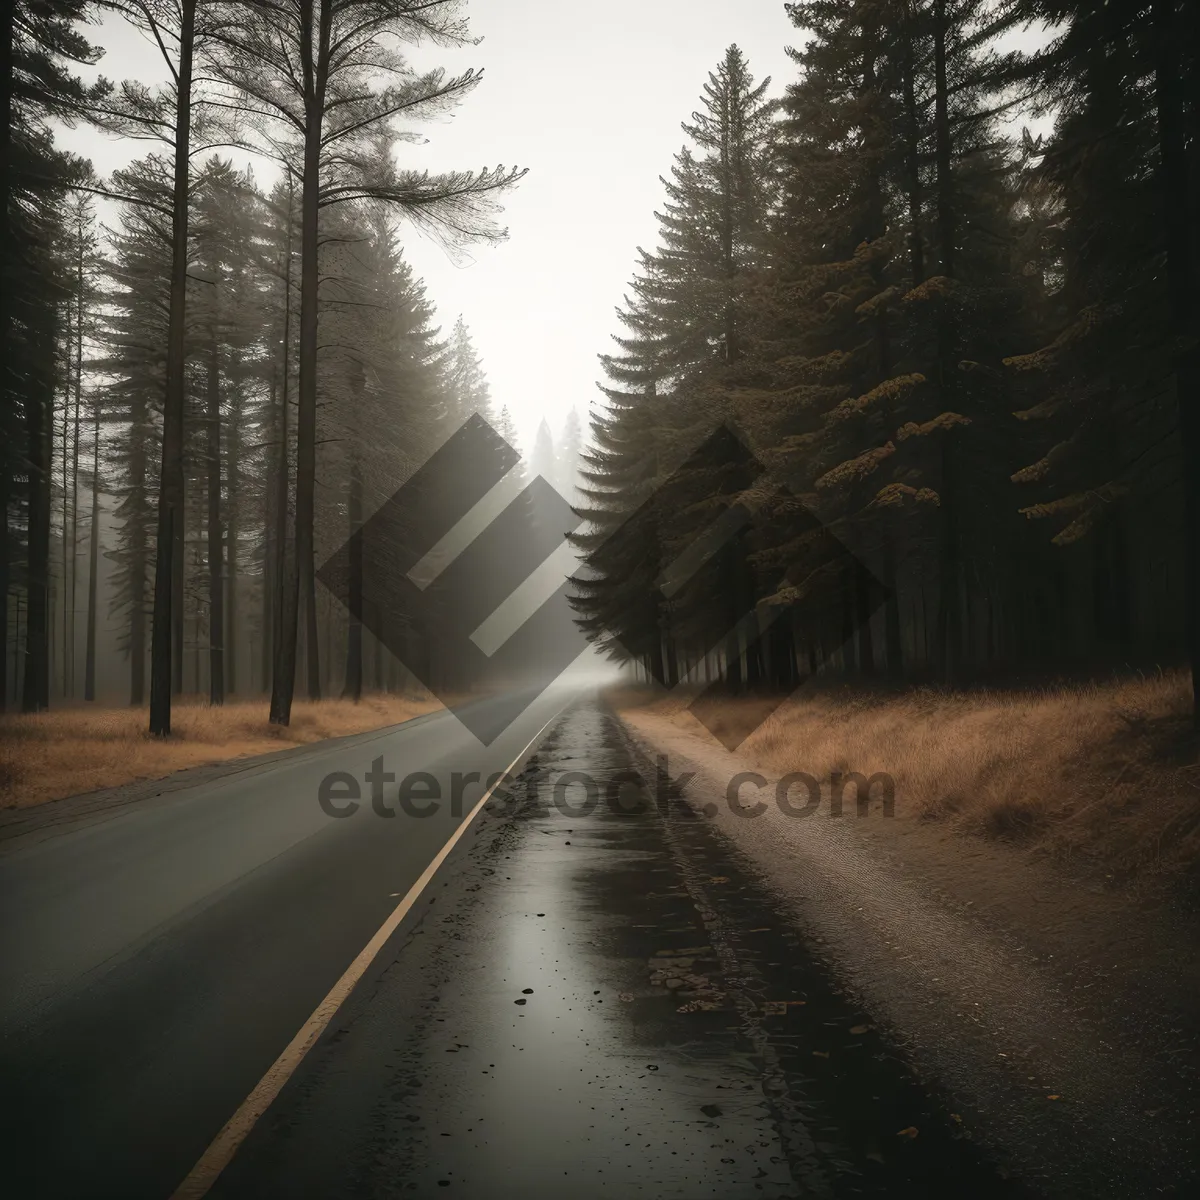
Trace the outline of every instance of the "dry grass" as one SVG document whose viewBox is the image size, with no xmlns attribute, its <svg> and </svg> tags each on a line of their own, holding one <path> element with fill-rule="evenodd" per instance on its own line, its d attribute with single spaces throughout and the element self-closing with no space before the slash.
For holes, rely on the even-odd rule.
<svg viewBox="0 0 1200 1200">
<path fill-rule="evenodd" d="M 896 816 L 945 821 L 966 832 L 1019 841 L 1059 855 L 1081 855 L 1123 874 L 1200 869 L 1200 745 L 1189 731 L 1190 677 L 1178 671 L 1156 677 L 1024 692 L 917 690 L 899 694 L 867 696 L 847 691 L 793 698 L 751 734 L 737 752 L 761 767 L 779 772 L 804 770 L 826 781 L 831 771 L 887 772 L 896 780 Z M 683 728 L 704 732 L 686 710 L 687 698 L 677 695 L 649 702 L 651 708 Z M 614 697 L 618 706 L 648 702 L 628 690 Z M 728 721 L 737 722 L 737 708 L 754 702 L 730 699 Z"/>
<path fill-rule="evenodd" d="M 28 807 L 51 800 L 139 780 L 159 778 L 185 767 L 253 755 L 387 726 L 441 707 L 432 697 L 371 694 L 356 704 L 348 700 L 295 703 L 289 727 L 270 725 L 266 699 L 239 701 L 215 708 L 195 699 L 177 702 L 172 715 L 172 737 L 165 739 L 151 738 L 146 731 L 146 709 L 78 707 L 38 714 L 0 717 L 0 807 Z"/>
</svg>

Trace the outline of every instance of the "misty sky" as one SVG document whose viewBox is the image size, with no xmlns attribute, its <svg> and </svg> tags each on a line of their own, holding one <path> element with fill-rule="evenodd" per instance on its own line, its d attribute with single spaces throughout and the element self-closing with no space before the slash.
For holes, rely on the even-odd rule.
<svg viewBox="0 0 1200 1200">
<path fill-rule="evenodd" d="M 771 74 L 776 96 L 795 73 L 783 47 L 797 39 L 780 0 L 610 0 L 601 6 L 572 0 L 471 0 L 468 13 L 480 45 L 456 51 L 422 46 L 411 55 L 417 67 L 483 68 L 485 79 L 448 121 L 422 126 L 429 143 L 397 148 L 404 161 L 418 168 L 475 168 L 499 163 L 529 167 L 529 174 L 505 202 L 510 239 L 498 248 L 475 247 L 464 265 L 450 263 L 441 249 L 409 228 L 403 235 L 407 257 L 426 284 L 446 330 L 461 311 L 481 352 L 496 402 L 508 405 L 524 439 L 530 439 L 543 413 L 556 429 L 572 404 L 585 412 L 597 393 L 597 354 L 606 349 L 639 243 L 653 245 L 657 234 L 653 213 L 664 197 L 659 180 L 685 139 L 679 125 L 695 110 L 703 83 L 731 41 L 741 45 L 757 78 Z M 108 51 L 98 70 L 113 79 L 134 77 L 150 83 L 164 75 L 155 49 L 113 17 L 91 28 L 91 37 Z M 148 143 L 114 140 L 89 128 L 62 133 L 63 144 L 90 157 L 103 174 L 149 152 Z M 271 165 L 260 159 L 255 168 L 265 186 L 275 177 Z"/>
<path fill-rule="evenodd" d="M 731 41 L 741 46 L 757 79 L 772 76 L 771 94 L 778 96 L 797 73 L 784 48 L 800 39 L 778 0 L 609 0 L 602 5 L 575 0 L 470 0 L 468 10 L 479 45 L 459 50 L 415 47 L 411 60 L 422 70 L 439 64 L 454 74 L 471 67 L 484 70 L 484 80 L 449 119 L 420 126 L 429 142 L 397 147 L 403 163 L 433 169 L 520 165 L 530 172 L 505 203 L 510 239 L 498 248 L 477 247 L 458 265 L 409 226 L 402 233 L 408 259 L 425 282 L 446 331 L 462 312 L 484 360 L 496 405 L 508 404 L 528 450 L 542 414 L 557 430 L 571 405 L 585 413 L 598 394 L 598 353 L 607 350 L 639 243 L 651 247 L 658 237 L 654 212 L 665 198 L 660 180 L 685 139 L 679 125 L 696 109 L 704 82 Z M 133 77 L 149 82 L 166 76 L 155 48 L 113 16 L 91 31 L 108 53 L 98 69 L 113 79 Z M 148 152 L 149 143 L 110 139 L 91 128 L 62 132 L 63 144 L 90 157 L 104 174 Z M 265 187 L 275 179 L 272 163 L 259 159 L 254 166 Z M 1012 40 L 1026 45 L 1042 39 L 1020 32 Z"/>
</svg>

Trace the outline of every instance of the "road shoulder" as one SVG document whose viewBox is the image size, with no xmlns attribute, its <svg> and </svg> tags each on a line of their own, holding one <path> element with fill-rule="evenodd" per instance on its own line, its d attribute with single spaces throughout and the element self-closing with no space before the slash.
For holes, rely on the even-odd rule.
<svg viewBox="0 0 1200 1200">
<path fill-rule="evenodd" d="M 297 763 L 323 754 L 334 748 L 361 745 L 386 736 L 401 728 L 410 728 L 440 716 L 445 710 L 438 709 L 401 722 L 366 731 L 312 742 L 262 754 L 203 763 L 156 778 L 143 779 L 22 808 L 0 808 L 0 854 L 15 842 L 25 845 L 63 830 L 110 819 L 134 805 L 146 804 L 194 787 L 200 787 L 239 775 L 250 774 L 284 763 Z"/>
<path fill-rule="evenodd" d="M 831 820 L 827 805 L 806 819 L 787 818 L 774 803 L 776 779 L 766 770 L 653 714 L 631 710 L 621 716 L 648 762 L 663 761 L 672 779 L 691 773 L 684 797 L 698 811 L 711 806 L 712 824 L 732 841 L 865 1007 L 879 1016 L 925 1077 L 954 1096 L 959 1109 L 1002 1152 L 1022 1158 L 1029 1176 L 1058 1193 L 1094 1168 L 1130 1195 L 1145 1182 L 1146 1163 L 1160 1164 L 1164 1188 L 1175 1181 L 1170 1162 L 1192 1172 L 1197 1083 L 1196 952 L 1184 922 L 1164 927 L 1102 895 L 1072 893 L 1072 884 L 1006 850 L 920 830 L 896 836 L 884 817 L 857 818 L 852 800 L 842 820 Z M 728 802 L 727 784 L 740 772 L 760 772 L 764 787 L 745 781 L 742 801 L 770 800 L 765 812 L 752 819 Z M 1059 1180 L 1041 1179 L 1046 1162 L 1059 1162 Z M 1022 895 L 1022 904 L 1002 905 L 1004 891 Z M 1054 918 L 1038 921 L 1021 915 L 1044 909 Z"/>
</svg>

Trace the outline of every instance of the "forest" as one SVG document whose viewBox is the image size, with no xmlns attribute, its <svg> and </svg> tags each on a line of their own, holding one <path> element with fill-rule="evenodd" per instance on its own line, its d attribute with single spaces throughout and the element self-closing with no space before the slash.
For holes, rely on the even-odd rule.
<svg viewBox="0 0 1200 1200">
<path fill-rule="evenodd" d="M 287 725 L 296 688 L 310 699 L 399 686 L 401 665 L 315 582 L 320 563 L 468 416 L 480 411 L 507 442 L 517 441 L 507 410 L 492 411 L 481 362 L 462 318 L 445 324 L 400 251 L 399 226 L 406 221 L 454 252 L 465 244 L 503 240 L 496 197 L 525 172 L 503 168 L 441 174 L 397 170 L 394 149 L 423 121 L 451 109 L 476 89 L 479 74 L 417 73 L 402 52 L 407 44 L 469 45 L 462 5 L 395 0 L 207 2 L 200 0 L 23 0 L 10 10 L 5 169 L 3 479 L 6 524 L 0 556 L 5 699 L 33 712 L 54 702 L 97 699 L 97 633 L 111 614 L 120 622 L 130 704 L 149 704 L 151 732 L 169 733 L 171 696 L 271 693 L 271 720 Z M 86 38 L 88 19 L 116 14 L 159 50 L 168 85 L 80 81 L 77 70 L 100 56 Z M 55 145 L 54 126 L 81 124 L 147 144 L 145 156 L 106 178 Z M 102 563 L 115 573 L 114 614 L 99 612 L 97 578 Z M 230 148 L 250 153 L 271 186 L 232 162 Z M 559 461 L 546 429 L 539 442 L 542 467 Z M 578 440 L 578 419 L 566 429 L 565 455 Z"/>
<path fill-rule="evenodd" d="M 605 396 L 584 470 L 587 525 L 576 537 L 589 565 L 576 604 L 591 635 L 662 683 L 688 678 L 788 691 L 814 673 L 950 684 L 1068 677 L 1197 661 L 1200 650 L 1200 379 L 1196 307 L 1200 189 L 1200 7 L 1171 0 L 1077 3 L 1054 0 L 859 0 L 789 4 L 796 70 L 776 101 L 735 45 L 710 75 L 666 179 L 657 248 L 639 251 L 613 350 L 602 357 Z M 740 514 L 685 583 L 664 584 L 669 565 L 738 505 Z"/>
<path fill-rule="evenodd" d="M 548 476 L 578 507 L 577 618 L 602 651 L 671 687 L 683 679 L 789 691 L 814 673 L 949 685 L 1200 662 L 1200 357 L 1196 304 L 1200 199 L 1200 11 L 1181 0 L 852 0 L 784 5 L 794 29 L 791 79 L 759 81 L 736 44 L 714 66 L 665 178 L 656 246 L 639 250 L 588 431 L 572 415 L 557 451 L 544 424 L 528 471 Z M 515 442 L 508 413 L 492 411 L 483 365 L 462 319 L 447 329 L 400 249 L 404 221 L 454 248 L 503 239 L 499 202 L 524 172 L 503 167 L 435 174 L 399 169 L 394 151 L 423 120 L 470 102 L 481 76 L 412 69 L 406 46 L 469 44 L 464 6 L 449 0 L 16 0 L 5 41 L 4 308 L 0 674 L 5 701 L 28 711 L 95 696 L 99 562 L 113 565 L 130 703 L 148 704 L 150 732 L 169 733 L 172 696 L 270 694 L 271 721 L 286 725 L 297 689 L 310 698 L 398 687 L 405 669 L 317 586 L 320 562 L 474 411 Z M 98 58 L 85 23 L 99 13 L 121 15 L 161 51 L 167 85 L 79 78 Z M 106 179 L 54 142 L 64 122 L 145 141 L 146 155 Z M 228 148 L 252 153 L 262 172 L 235 167 Z M 690 547 L 694 570 L 667 579 Z"/>
</svg>

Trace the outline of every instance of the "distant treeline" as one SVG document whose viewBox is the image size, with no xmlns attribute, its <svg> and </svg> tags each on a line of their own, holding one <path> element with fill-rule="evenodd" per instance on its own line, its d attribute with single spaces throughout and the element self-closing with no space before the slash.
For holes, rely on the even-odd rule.
<svg viewBox="0 0 1200 1200">
<path fill-rule="evenodd" d="M 791 686 L 815 670 L 955 682 L 1000 674 L 1195 658 L 1199 648 L 1200 382 L 1197 333 L 1197 232 L 1200 216 L 1200 6 L 1174 0 L 1053 3 L 1046 0 L 850 0 L 787 5 L 797 31 L 796 76 L 776 103 L 733 46 L 710 77 L 667 180 L 658 248 L 640 252 L 615 351 L 602 357 L 606 403 L 595 417 L 579 543 L 588 555 L 577 604 L 586 627 L 615 654 L 672 683 L 690 670 L 735 686 Z M 708 529 L 713 550 L 684 584 L 662 585 L 671 564 Z M 1030 113 L 1052 120 L 1052 133 L 1035 138 L 1012 119 Z M 738 500 L 742 517 L 731 537 L 712 524 Z"/>
</svg>

